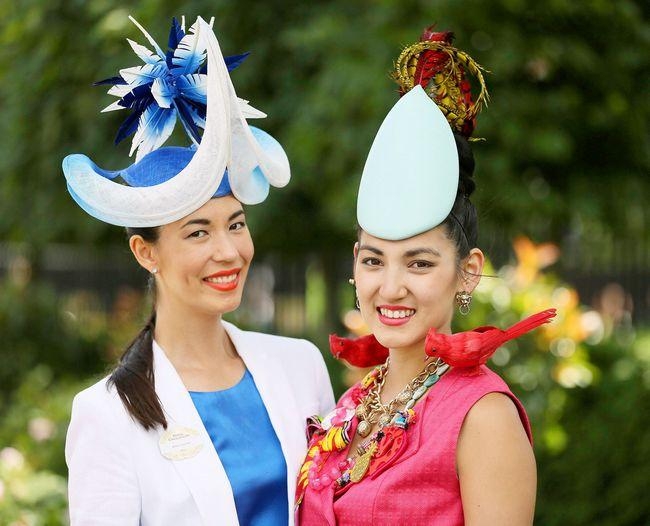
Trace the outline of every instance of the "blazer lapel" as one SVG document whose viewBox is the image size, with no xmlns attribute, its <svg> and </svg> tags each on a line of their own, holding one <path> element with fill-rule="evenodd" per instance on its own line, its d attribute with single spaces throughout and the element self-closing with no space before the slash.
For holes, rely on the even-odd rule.
<svg viewBox="0 0 650 526">
<path fill-rule="evenodd" d="M 222 322 L 238 352 L 244 361 L 254 380 L 267 411 L 272 425 L 279 440 L 287 466 L 287 483 L 290 524 L 293 524 L 293 512 L 297 473 L 304 458 L 306 447 L 305 423 L 300 414 L 286 369 L 280 361 L 282 354 L 273 350 L 269 345 L 277 345 L 274 340 L 253 332 L 245 332 L 226 322 Z"/>
<path fill-rule="evenodd" d="M 185 427 L 198 432 L 198 437 L 202 446 L 201 450 L 194 456 L 180 460 L 170 460 L 185 483 L 192 495 L 203 520 L 204 524 L 220 524 L 235 525 L 239 524 L 231 486 L 221 462 L 188 392 L 178 374 L 162 349 L 154 341 L 153 346 L 154 353 L 155 389 L 168 419 L 168 429 L 172 430 L 176 427 Z M 158 439 L 163 434 L 164 430 L 158 429 Z"/>
</svg>

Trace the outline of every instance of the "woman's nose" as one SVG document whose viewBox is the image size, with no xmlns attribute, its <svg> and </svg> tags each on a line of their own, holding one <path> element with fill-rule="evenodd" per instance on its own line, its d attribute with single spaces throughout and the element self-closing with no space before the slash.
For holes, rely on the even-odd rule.
<svg viewBox="0 0 650 526">
<path fill-rule="evenodd" d="M 225 261 L 227 262 L 236 260 L 239 254 L 236 244 L 233 241 L 227 234 L 223 234 L 215 239 L 214 243 L 212 256 L 215 261 Z"/>
<path fill-rule="evenodd" d="M 384 277 L 380 289 L 380 293 L 383 298 L 387 300 L 391 300 L 400 299 L 407 295 L 407 289 L 405 284 L 404 275 L 399 269 L 389 269 L 384 273 Z"/>
</svg>

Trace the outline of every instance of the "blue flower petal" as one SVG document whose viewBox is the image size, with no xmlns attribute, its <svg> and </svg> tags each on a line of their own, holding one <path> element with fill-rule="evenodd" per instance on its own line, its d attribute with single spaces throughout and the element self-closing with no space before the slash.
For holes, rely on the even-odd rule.
<svg viewBox="0 0 650 526">
<path fill-rule="evenodd" d="M 118 103 L 121 107 L 133 109 L 136 111 L 142 111 L 154 100 L 151 91 L 151 84 L 147 84 L 138 86 L 125 95 Z"/>
<path fill-rule="evenodd" d="M 117 145 L 123 140 L 130 135 L 135 132 L 138 126 L 139 120 L 144 110 L 143 109 L 135 111 L 128 116 L 122 124 L 118 130 L 114 143 Z"/>
<path fill-rule="evenodd" d="M 242 54 L 225 57 L 224 61 L 225 61 L 227 68 L 229 72 L 235 69 L 244 62 L 245 59 L 249 56 L 250 52 L 246 52 Z"/>
<path fill-rule="evenodd" d="M 116 77 L 112 77 L 98 81 L 94 82 L 92 86 L 107 85 L 125 85 L 128 83 L 120 76 L 114 76 Z"/>
<path fill-rule="evenodd" d="M 130 85 L 137 86 L 153 82 L 157 78 L 166 76 L 169 71 L 165 63 L 159 62 L 154 64 L 146 64 L 142 66 L 133 67 L 120 70 L 121 77 Z"/>
<path fill-rule="evenodd" d="M 168 68 L 172 70 L 173 64 L 173 57 L 179 43 L 185 35 L 185 33 L 178 22 L 175 16 L 172 20 L 172 25 L 170 31 L 168 42 L 168 50 L 166 54 L 166 60 Z"/>
<path fill-rule="evenodd" d="M 200 143 L 201 137 L 199 131 L 199 127 L 204 128 L 205 124 L 205 120 L 197 122 L 197 118 L 196 112 L 189 103 L 181 98 L 176 98 L 175 103 L 179 118 L 186 131 L 196 144 Z"/>
<path fill-rule="evenodd" d="M 178 77 L 176 83 L 180 96 L 200 103 L 204 105 L 207 103 L 207 75 L 193 74 L 191 75 L 185 75 Z"/>
<path fill-rule="evenodd" d="M 151 92 L 157 104 L 162 108 L 170 108 L 173 104 L 173 99 L 176 91 L 173 86 L 168 83 L 166 79 L 160 78 L 156 78 L 151 87 Z"/>
<path fill-rule="evenodd" d="M 190 32 L 184 36 L 178 44 L 172 59 L 173 65 L 170 69 L 173 75 L 177 76 L 196 73 L 204 62 L 206 57 L 206 49 L 202 42 L 202 37 L 196 33 L 196 23 L 190 28 Z"/>
<path fill-rule="evenodd" d="M 160 147 L 167 139 L 172 134 L 176 120 L 176 110 L 172 108 L 160 108 L 155 103 L 151 103 L 145 110 L 140 118 L 138 128 L 134 136 L 131 149 L 131 154 L 137 149 L 136 162 L 148 153 Z"/>
</svg>

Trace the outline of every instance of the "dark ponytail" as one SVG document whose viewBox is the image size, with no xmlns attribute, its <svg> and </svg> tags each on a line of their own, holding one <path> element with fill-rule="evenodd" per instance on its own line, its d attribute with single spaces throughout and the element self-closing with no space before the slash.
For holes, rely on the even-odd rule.
<svg viewBox="0 0 650 526">
<path fill-rule="evenodd" d="M 455 202 L 449 215 L 442 224 L 446 226 L 448 238 L 456 245 L 459 260 L 465 259 L 472 248 L 477 247 L 478 235 L 478 225 L 476 209 L 469 198 L 475 189 L 475 183 L 473 179 L 475 164 L 473 153 L 467 139 L 458 134 L 454 134 L 459 157 L 459 184 Z"/>
<path fill-rule="evenodd" d="M 166 429 L 167 421 L 159 399 L 155 390 L 155 384 L 153 362 L 153 341 L 156 316 L 155 307 L 148 321 L 140 332 L 127 347 L 118 364 L 109 377 L 108 384 L 115 387 L 126 409 L 133 419 L 139 423 L 145 430 L 154 429 L 159 425 Z M 140 235 L 144 240 L 152 243 L 157 241 L 159 236 L 159 228 L 126 228 L 127 236 Z M 155 306 L 155 285 L 151 279 L 149 285 L 154 295 Z"/>
</svg>

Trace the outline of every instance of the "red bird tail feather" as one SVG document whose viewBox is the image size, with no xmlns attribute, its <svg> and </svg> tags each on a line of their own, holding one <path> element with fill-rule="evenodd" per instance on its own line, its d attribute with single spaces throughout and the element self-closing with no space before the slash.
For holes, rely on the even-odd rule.
<svg viewBox="0 0 650 526">
<path fill-rule="evenodd" d="M 542 324 L 550 322 L 550 320 L 556 316 L 556 309 L 548 309 L 546 310 L 532 315 L 517 323 L 505 330 L 506 335 L 508 340 L 513 339 L 528 332 Z"/>
</svg>

